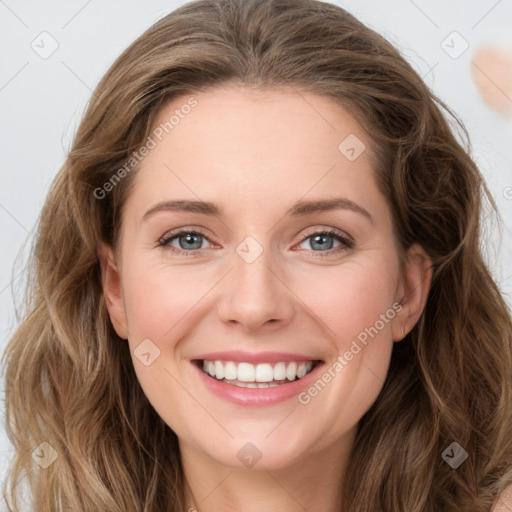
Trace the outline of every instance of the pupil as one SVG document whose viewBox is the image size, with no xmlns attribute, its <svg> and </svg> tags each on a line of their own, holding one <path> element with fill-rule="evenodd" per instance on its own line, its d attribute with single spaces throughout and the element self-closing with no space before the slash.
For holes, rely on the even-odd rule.
<svg viewBox="0 0 512 512">
<path fill-rule="evenodd" d="M 313 237 L 313 241 L 312 245 L 314 249 L 315 244 L 318 244 L 318 248 L 325 248 L 329 249 L 332 248 L 333 242 L 332 244 L 332 239 L 333 238 L 328 235 L 316 235 Z M 329 244 L 328 240 L 326 243 L 326 239 L 331 239 L 331 243 Z"/>
<path fill-rule="evenodd" d="M 192 234 L 189 234 L 182 236 L 181 239 L 185 239 L 185 244 L 194 244 L 194 238 L 196 238 L 195 244 L 197 245 L 193 248 L 200 248 L 201 244 L 201 241 L 197 242 L 198 237 L 199 239 L 198 235 Z M 191 247 L 184 247 L 189 249 Z"/>
</svg>

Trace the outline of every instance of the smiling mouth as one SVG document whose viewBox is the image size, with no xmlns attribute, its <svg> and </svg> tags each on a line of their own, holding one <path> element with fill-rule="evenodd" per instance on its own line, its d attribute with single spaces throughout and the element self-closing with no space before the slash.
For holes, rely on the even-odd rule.
<svg viewBox="0 0 512 512">
<path fill-rule="evenodd" d="M 291 361 L 284 362 L 252 364 L 247 362 L 241 362 L 214 360 L 197 360 L 196 362 L 199 368 L 207 375 L 213 379 L 227 384 L 245 388 L 270 388 L 285 385 L 299 380 L 311 372 L 321 361 L 315 360 L 295 362 Z"/>
</svg>

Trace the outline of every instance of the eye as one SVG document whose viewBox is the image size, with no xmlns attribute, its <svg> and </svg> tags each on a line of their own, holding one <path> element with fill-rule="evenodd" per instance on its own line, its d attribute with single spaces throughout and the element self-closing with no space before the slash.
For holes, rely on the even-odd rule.
<svg viewBox="0 0 512 512">
<path fill-rule="evenodd" d="M 158 241 L 158 246 L 164 248 L 172 253 L 180 255 L 191 256 L 199 255 L 201 250 L 206 248 L 202 245 L 204 241 L 210 241 L 206 235 L 200 231 L 196 230 L 182 230 L 164 237 Z M 325 229 L 311 232 L 308 235 L 301 243 L 301 245 L 309 241 L 310 249 L 314 252 L 328 253 L 329 255 L 353 248 L 354 244 L 353 240 L 334 229 Z M 336 240 L 340 244 L 336 247 L 333 247 Z"/>
<path fill-rule="evenodd" d="M 354 247 L 354 242 L 345 235 L 342 234 L 336 230 L 330 229 L 310 233 L 301 243 L 309 242 L 310 248 L 315 252 L 325 252 L 329 254 L 337 253 Z M 333 248 L 335 241 L 339 243 L 338 247 Z"/>
<path fill-rule="evenodd" d="M 204 249 L 203 244 L 203 240 L 209 240 L 204 234 L 199 231 L 193 230 L 183 230 L 169 236 L 166 236 L 159 240 L 158 246 L 165 248 L 173 253 L 184 255 L 190 255 L 200 249 Z M 172 244 L 175 242 L 178 246 Z"/>
</svg>

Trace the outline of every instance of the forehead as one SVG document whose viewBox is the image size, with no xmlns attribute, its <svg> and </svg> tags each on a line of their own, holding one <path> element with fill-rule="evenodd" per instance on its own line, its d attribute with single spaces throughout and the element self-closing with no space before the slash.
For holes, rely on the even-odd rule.
<svg viewBox="0 0 512 512">
<path fill-rule="evenodd" d="M 342 194 L 357 202 L 367 202 L 369 197 L 378 195 L 374 178 L 370 140 L 355 118 L 333 99 L 289 87 L 257 89 L 237 86 L 218 86 L 201 92 L 181 95 L 167 102 L 160 110 L 155 118 L 150 136 L 155 144 L 143 160 L 135 178 L 134 196 L 145 204 L 174 197 L 210 200 L 214 202 L 239 201 L 247 208 L 250 203 L 256 208 L 267 207 L 281 202 L 289 204 L 307 195 L 323 197 Z"/>
<path fill-rule="evenodd" d="M 271 144 L 269 149 L 275 150 L 277 145 L 282 145 L 283 149 L 289 149 L 294 140 L 298 151 L 304 141 L 311 141 L 310 147 L 322 140 L 321 151 L 330 143 L 337 152 L 340 139 L 352 134 L 367 140 L 367 135 L 353 116 L 338 102 L 332 98 L 304 91 L 292 86 L 258 88 L 232 85 L 222 85 L 210 88 L 202 92 L 186 94 L 171 99 L 160 109 L 153 123 L 153 132 L 160 132 L 159 140 L 173 138 L 180 141 L 180 132 L 185 137 L 188 131 L 193 130 L 197 138 L 188 141 L 190 145 L 204 144 L 217 136 L 230 135 L 229 139 L 225 141 L 228 146 L 231 140 L 243 141 L 245 149 L 251 146 L 261 152 L 267 142 Z"/>
</svg>

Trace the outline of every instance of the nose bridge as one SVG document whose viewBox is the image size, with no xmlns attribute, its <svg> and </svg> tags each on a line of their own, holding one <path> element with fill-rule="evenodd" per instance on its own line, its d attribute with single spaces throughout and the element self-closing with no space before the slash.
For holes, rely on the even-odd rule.
<svg viewBox="0 0 512 512">
<path fill-rule="evenodd" d="M 232 262 L 234 268 L 230 273 L 228 280 L 230 284 L 223 289 L 219 304 L 219 314 L 224 322 L 243 324 L 247 330 L 256 330 L 269 323 L 286 323 L 290 319 L 293 312 L 293 306 L 290 293 L 282 281 L 278 260 L 269 247 L 261 244 L 253 237 L 247 237 L 237 246 Z"/>
</svg>

